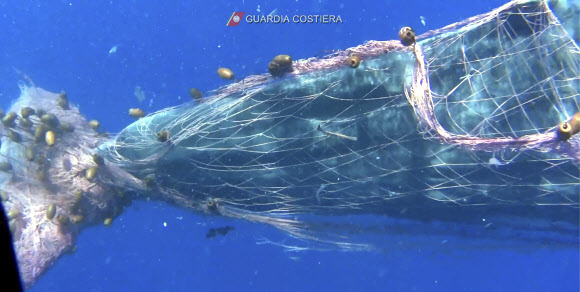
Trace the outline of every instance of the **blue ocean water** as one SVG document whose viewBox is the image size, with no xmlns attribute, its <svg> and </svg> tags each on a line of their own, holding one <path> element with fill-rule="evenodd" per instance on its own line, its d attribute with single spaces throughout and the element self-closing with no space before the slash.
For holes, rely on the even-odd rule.
<svg viewBox="0 0 580 292">
<path fill-rule="evenodd" d="M 200 3 L 190 1 L 9 1 L 0 2 L 0 77 L 0 106 L 6 108 L 19 93 L 17 83 L 25 73 L 39 86 L 55 92 L 66 90 L 71 101 L 79 106 L 86 117 L 100 119 L 103 128 L 112 133 L 118 132 L 132 121 L 126 111 L 133 106 L 150 112 L 189 101 L 188 89 L 195 86 L 205 93 L 228 83 L 216 77 L 215 70 L 221 66 L 229 67 L 240 77 L 265 72 L 268 61 L 277 54 L 290 54 L 295 59 L 324 55 L 336 49 L 343 49 L 361 44 L 365 41 L 395 39 L 401 26 L 412 26 L 419 34 L 495 8 L 506 1 L 434 1 L 418 0 L 396 1 L 215 1 Z M 290 252 L 274 244 L 261 244 L 266 240 L 282 244 L 295 243 L 286 235 L 271 227 L 228 219 L 202 216 L 158 202 L 140 201 L 132 204 L 110 227 L 96 226 L 84 230 L 78 238 L 77 251 L 62 258 L 38 282 L 30 291 L 579 291 L 579 249 L 542 249 L 533 250 L 489 249 L 426 251 L 419 249 L 406 249 L 380 253 L 363 252 L 315 251 Z M 343 24 L 241 24 L 236 27 L 225 27 L 226 22 L 235 10 L 253 14 L 318 14 L 341 15 Z M 206 239 L 207 229 L 233 225 L 234 230 L 225 236 Z M 141 104 L 133 95 L 137 85 L 145 92 L 146 98 Z"/>
</svg>

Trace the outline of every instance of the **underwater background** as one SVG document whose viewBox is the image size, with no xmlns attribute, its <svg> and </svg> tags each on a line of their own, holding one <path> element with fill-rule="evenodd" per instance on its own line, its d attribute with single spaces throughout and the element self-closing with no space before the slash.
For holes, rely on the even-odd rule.
<svg viewBox="0 0 580 292">
<path fill-rule="evenodd" d="M 412 26 L 418 34 L 485 12 L 502 5 L 506 1 L 428 1 L 424 0 L 390 1 L 203 1 L 9 1 L 0 2 L 0 107 L 7 108 L 19 94 L 18 82 L 26 75 L 38 86 L 54 92 L 67 91 L 69 98 L 90 119 L 98 119 L 105 130 L 115 134 L 133 121 L 126 112 L 132 107 L 140 107 L 148 113 L 190 101 L 188 89 L 195 86 L 208 96 L 210 91 L 228 83 L 220 79 L 214 71 L 221 66 L 231 68 L 238 77 L 264 73 L 271 58 L 279 54 L 290 54 L 294 60 L 329 54 L 334 50 L 356 46 L 368 40 L 396 39 L 400 27 Z M 84 229 L 78 237 L 76 252 L 62 257 L 33 287 L 31 291 L 428 291 L 578 291 L 580 279 L 579 249 L 555 249 L 533 246 L 525 250 L 508 248 L 470 249 L 468 240 L 460 250 L 429 246 L 397 249 L 381 253 L 308 250 L 309 243 L 293 239 L 273 227 L 223 218 L 203 216 L 161 202 L 137 201 L 125 210 L 110 227 L 96 226 Z M 312 14 L 341 15 L 342 24 L 241 24 L 236 27 L 225 27 L 226 23 L 235 10 L 250 14 Z M 224 236 L 206 237 L 209 229 L 230 226 L 235 228 Z M 134 94 L 139 87 L 146 96 L 141 103 Z M 289 251 L 279 245 L 303 247 L 307 250 Z M 370 216 L 351 220 L 376 220 Z M 371 233 L 364 240 L 374 240 Z"/>
</svg>

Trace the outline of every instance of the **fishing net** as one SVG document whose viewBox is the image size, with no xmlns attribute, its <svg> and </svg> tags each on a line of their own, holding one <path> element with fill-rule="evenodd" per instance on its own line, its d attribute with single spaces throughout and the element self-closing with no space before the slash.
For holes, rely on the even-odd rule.
<svg viewBox="0 0 580 292">
<path fill-rule="evenodd" d="M 398 41 L 374 41 L 319 59 L 295 61 L 293 74 L 277 80 L 267 75 L 253 76 L 219 90 L 206 102 L 167 109 L 134 123 L 101 148 L 109 159 L 142 179 L 150 180 L 162 193 L 203 209 L 204 202 L 215 201 L 223 214 L 244 217 L 250 212 L 268 217 L 272 215 L 377 213 L 404 217 L 445 218 L 465 222 L 496 214 L 507 214 L 576 222 L 579 186 L 579 137 L 575 135 L 568 139 L 558 135 L 558 127 L 564 122 L 577 126 L 578 118 L 572 118 L 579 110 L 578 46 L 545 2 L 523 1 L 510 3 L 492 12 L 420 36 L 417 44 L 405 47 Z M 346 58 L 354 54 L 363 60 L 358 68 L 347 67 Z M 159 141 L 156 135 L 164 131 L 170 134 L 169 142 Z"/>
<path fill-rule="evenodd" d="M 578 211 L 580 187 L 580 115 L 579 92 L 578 4 L 562 2 L 514 1 L 488 13 L 418 36 L 418 42 L 405 46 L 399 41 L 374 41 L 320 58 L 293 61 L 291 73 L 277 79 L 267 74 L 251 76 L 216 91 L 200 103 L 189 103 L 144 117 L 109 139 L 91 129 L 76 107 L 61 107 L 58 95 L 33 87 L 23 88 L 22 96 L 10 111 L 19 112 L 28 105 L 73 125 L 73 132 L 52 125 L 58 138 L 53 146 L 39 142 L 33 129 L 48 125 L 40 115 L 1 124 L 0 179 L 5 210 L 13 210 L 10 222 L 24 279 L 28 286 L 74 243 L 74 237 L 83 227 L 116 217 L 131 200 L 145 196 L 174 203 L 201 212 L 270 224 L 301 238 L 346 249 L 369 249 L 371 245 L 357 243 L 355 233 L 368 231 L 382 234 L 457 235 L 468 237 L 551 242 L 575 247 L 578 243 Z M 366 215 L 386 219 L 369 227 Z M 363 61 L 356 67 L 346 59 L 354 55 Z M 55 214 L 48 215 L 51 203 L 57 207 Z"/>
</svg>

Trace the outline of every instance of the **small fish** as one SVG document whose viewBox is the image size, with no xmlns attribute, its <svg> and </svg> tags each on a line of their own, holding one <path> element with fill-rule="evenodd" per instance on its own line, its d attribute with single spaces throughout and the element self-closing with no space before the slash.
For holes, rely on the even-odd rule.
<svg viewBox="0 0 580 292">
<path fill-rule="evenodd" d="M 207 233 L 206 236 L 206 238 L 212 238 L 218 235 L 224 236 L 231 231 L 234 230 L 234 227 L 228 226 L 223 226 L 225 227 L 214 228 L 210 228 Z"/>
<path fill-rule="evenodd" d="M 426 18 L 424 16 L 420 16 L 420 20 L 423 26 L 427 25 L 426 24 Z"/>
<path fill-rule="evenodd" d="M 317 130 L 327 135 L 331 136 L 335 136 L 341 138 L 347 139 L 353 141 L 357 141 L 357 139 L 356 137 L 348 136 L 343 134 L 327 131 L 322 129 L 320 124 L 319 126 L 318 124 Z"/>
</svg>

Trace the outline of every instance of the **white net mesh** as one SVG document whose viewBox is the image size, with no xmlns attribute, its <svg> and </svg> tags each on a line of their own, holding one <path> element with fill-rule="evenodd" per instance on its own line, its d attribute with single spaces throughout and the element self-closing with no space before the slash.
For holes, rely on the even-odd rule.
<svg viewBox="0 0 580 292">
<path fill-rule="evenodd" d="M 219 214 L 236 217 L 259 216 L 254 220 L 272 223 L 279 215 L 372 213 L 401 217 L 475 222 L 483 216 L 506 215 L 577 223 L 579 196 L 579 136 L 563 139 L 557 133 L 558 125 L 568 120 L 575 132 L 580 121 L 571 117 L 579 111 L 578 47 L 545 2 L 522 1 L 508 4 L 491 12 L 425 35 L 416 46 L 404 47 L 398 42 L 372 42 L 320 59 L 295 61 L 293 74 L 283 79 L 272 79 L 266 75 L 254 76 L 220 90 L 208 101 L 198 105 L 188 104 L 151 115 L 126 128 L 115 140 L 101 148 L 109 160 L 123 166 L 130 172 L 152 183 L 153 189 L 180 203 L 207 211 L 206 202 L 217 202 Z M 346 67 L 345 59 L 352 54 L 360 56 L 364 60 L 357 69 Z M 164 130 L 171 134 L 170 142 L 159 142 L 156 135 Z"/>
</svg>

